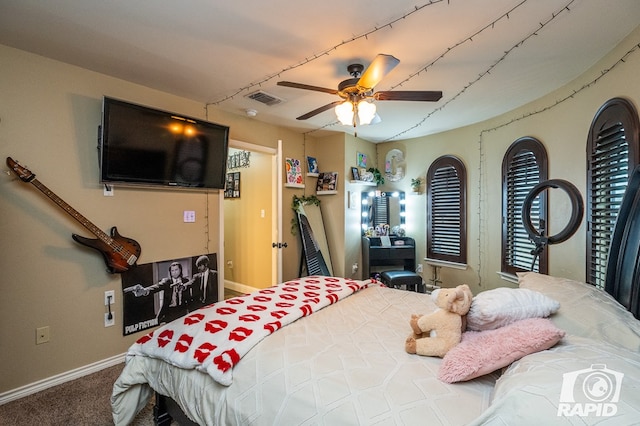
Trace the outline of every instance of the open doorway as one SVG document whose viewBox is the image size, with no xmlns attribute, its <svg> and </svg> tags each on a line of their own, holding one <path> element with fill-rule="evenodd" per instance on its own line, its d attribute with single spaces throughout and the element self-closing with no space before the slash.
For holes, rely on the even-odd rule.
<svg viewBox="0 0 640 426">
<path fill-rule="evenodd" d="M 281 216 L 281 191 L 277 181 L 281 144 L 277 149 L 231 140 L 229 151 L 231 162 L 228 168 L 228 189 L 222 204 L 221 227 L 224 231 L 220 268 L 224 270 L 223 277 L 225 295 L 230 296 L 247 293 L 276 284 L 281 280 L 281 250 L 277 246 L 282 231 Z"/>
</svg>

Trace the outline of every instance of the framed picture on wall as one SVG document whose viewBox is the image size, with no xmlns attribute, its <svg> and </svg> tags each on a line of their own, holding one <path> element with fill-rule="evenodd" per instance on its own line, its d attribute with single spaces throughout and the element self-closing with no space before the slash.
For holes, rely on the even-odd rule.
<svg viewBox="0 0 640 426">
<path fill-rule="evenodd" d="M 325 194 L 336 193 L 337 189 L 338 173 L 336 172 L 324 172 L 320 173 L 319 172 L 316 189 L 317 194 Z"/>
<path fill-rule="evenodd" d="M 224 198 L 240 198 L 240 172 L 234 172 L 230 173 L 227 173 L 226 183 L 225 188 L 224 194 Z"/>
<path fill-rule="evenodd" d="M 360 168 L 366 168 L 367 166 L 367 155 L 359 152 L 357 152 L 357 166 Z"/>
<path fill-rule="evenodd" d="M 302 171 L 301 165 L 299 159 L 287 158 L 286 157 L 285 162 L 286 184 L 295 185 L 299 185 L 303 184 Z"/>
</svg>

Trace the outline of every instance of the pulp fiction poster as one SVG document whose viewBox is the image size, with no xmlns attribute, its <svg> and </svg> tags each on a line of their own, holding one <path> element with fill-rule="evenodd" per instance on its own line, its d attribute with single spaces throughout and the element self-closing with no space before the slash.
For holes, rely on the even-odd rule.
<svg viewBox="0 0 640 426">
<path fill-rule="evenodd" d="M 123 335 L 128 335 L 149 329 L 174 320 L 204 306 L 214 303 L 218 300 L 218 288 L 217 257 L 216 253 L 202 255 L 138 265 L 121 275 L 123 295 Z"/>
</svg>

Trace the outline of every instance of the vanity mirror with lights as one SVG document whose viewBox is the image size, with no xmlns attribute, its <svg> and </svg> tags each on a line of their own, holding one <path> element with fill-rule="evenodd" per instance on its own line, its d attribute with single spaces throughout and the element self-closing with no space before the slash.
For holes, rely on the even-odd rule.
<svg viewBox="0 0 640 426">
<path fill-rule="evenodd" d="M 395 269 L 403 269 L 409 271 L 415 271 L 415 239 L 405 236 L 405 223 L 406 219 L 405 204 L 405 193 L 401 191 L 386 192 L 382 191 L 370 191 L 362 193 L 361 203 L 362 213 L 362 250 L 363 278 L 367 278 L 379 271 Z"/>
<path fill-rule="evenodd" d="M 405 193 L 401 191 L 386 192 L 382 191 L 366 191 L 362 193 L 361 201 L 362 217 L 362 234 L 369 236 L 391 235 L 404 236 L 404 230 L 406 214 L 405 211 Z"/>
</svg>

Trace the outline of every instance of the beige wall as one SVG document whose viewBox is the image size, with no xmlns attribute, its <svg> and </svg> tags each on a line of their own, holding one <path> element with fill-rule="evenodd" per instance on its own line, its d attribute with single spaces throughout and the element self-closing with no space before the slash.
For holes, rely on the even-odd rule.
<svg viewBox="0 0 640 426">
<path fill-rule="evenodd" d="M 104 197 L 98 178 L 97 134 L 100 121 L 102 96 L 106 95 L 192 116 L 206 118 L 205 108 L 202 104 L 0 45 L 2 73 L 0 80 L 0 152 L 3 160 L 9 155 L 36 173 L 38 179 L 102 230 L 117 226 L 121 234 L 135 239 L 143 246 L 139 264 L 219 251 L 219 216 L 221 195 L 216 191 L 190 192 L 138 189 L 115 187 L 115 197 Z M 0 309 L 0 393 L 124 353 L 139 335 L 122 337 L 120 276 L 106 274 L 102 256 L 71 241 L 71 233 L 93 236 L 34 187 L 3 173 L 0 182 L 0 227 L 3 277 Z M 302 135 L 249 118 L 209 108 L 208 120 L 230 126 L 232 139 L 275 148 L 281 139 L 285 156 L 301 155 L 303 143 Z M 106 290 L 116 290 L 116 326 L 104 328 L 104 294 Z M 284 280 L 297 276 L 298 254 L 285 257 Z M 51 342 L 35 345 L 35 329 L 43 326 L 50 326 Z M 299 249 L 296 237 L 285 231 L 283 237 L 293 254 Z M 183 210 L 196 210 L 196 224 L 183 224 Z M 283 223 L 288 224 L 292 217 L 290 208 L 283 208 Z M 292 194 L 285 191 L 283 203 L 287 206 Z"/>
<path fill-rule="evenodd" d="M 611 97 L 623 96 L 640 106 L 640 54 L 636 49 L 621 63 L 585 90 L 578 91 L 612 66 L 640 41 L 640 29 L 636 31 L 588 73 L 549 96 L 496 119 L 441 134 L 375 146 L 350 136 L 311 137 L 209 107 L 208 120 L 231 126 L 232 139 L 276 148 L 278 139 L 283 141 L 285 157 L 304 159 L 306 155 L 316 155 L 323 170 L 342 172 L 338 194 L 322 196 L 321 201 L 336 275 L 351 276 L 351 265 L 359 259 L 359 209 L 346 209 L 349 193 L 363 188 L 346 182 L 357 151 L 369 153 L 382 171 L 387 150 L 401 146 L 407 159 L 407 178 L 382 188 L 410 191 L 410 177 L 424 176 L 431 161 L 443 154 L 457 154 L 466 165 L 468 176 L 468 270 L 442 270 L 442 278 L 448 286 L 467 281 L 475 291 L 508 284 L 495 274 L 500 268 L 501 161 L 507 147 L 520 136 L 534 136 L 543 142 L 549 154 L 550 178 L 568 179 L 585 194 L 585 147 L 589 124 L 599 107 Z M 116 224 L 122 234 L 137 239 L 142 245 L 141 263 L 200 254 L 203 250 L 218 251 L 218 215 L 220 198 L 217 193 L 177 192 L 116 188 L 115 197 L 104 197 L 97 179 L 96 137 L 103 94 L 197 117 L 205 117 L 203 104 L 5 47 L 0 46 L 0 154 L 20 160 L 37 174 L 39 179 L 103 230 Z M 138 336 L 121 337 L 121 312 L 116 311 L 116 327 L 103 328 L 105 290 L 121 290 L 119 277 L 105 273 L 101 257 L 73 243 L 70 233 L 88 233 L 31 186 L 4 174 L 0 181 L 0 226 L 3 279 L 0 306 L 0 393 L 123 353 Z M 568 241 L 550 248 L 550 273 L 584 280 L 585 225 Z M 298 236 L 288 231 L 293 216 L 290 206 L 292 195 L 314 194 L 314 179 L 307 179 L 307 189 L 283 188 L 283 241 L 288 244 L 282 276 L 285 280 L 297 276 L 300 256 Z M 408 195 L 408 234 L 416 238 L 419 259 L 425 256 L 425 195 Z M 559 227 L 567 205 L 551 196 L 551 227 Z M 35 346 L 35 328 L 47 325 L 51 327 L 51 343 Z M 196 224 L 182 224 L 182 211 L 195 209 L 198 219 Z M 554 107 L 558 101 L 576 91 L 580 92 Z M 430 269 L 425 266 L 425 278 L 430 277 Z"/>
<path fill-rule="evenodd" d="M 345 137 L 345 159 L 343 167 L 346 185 L 346 190 L 343 196 L 343 200 L 345 208 L 344 233 L 344 244 L 345 276 L 356 278 L 369 278 L 362 276 L 361 235 L 362 231 L 361 226 L 361 193 L 375 188 L 355 183 L 351 183 L 351 167 L 357 167 L 357 154 L 360 153 L 367 155 L 368 167 L 377 167 L 383 172 L 385 167 L 378 166 L 378 156 L 376 145 L 347 134 Z M 358 269 L 356 273 L 352 273 L 352 265 L 358 264 Z"/>
<path fill-rule="evenodd" d="M 501 166 L 503 157 L 510 144 L 522 136 L 531 136 L 540 140 L 547 149 L 549 161 L 549 178 L 568 180 L 578 187 L 584 199 L 586 184 L 586 143 L 590 124 L 599 108 L 608 100 L 615 97 L 628 98 L 638 109 L 640 105 L 640 50 L 637 46 L 640 41 L 640 28 L 637 28 L 629 37 L 585 74 L 549 95 L 497 118 L 452 131 L 426 137 L 378 145 L 378 157 L 382 162 L 388 150 L 403 146 L 407 160 L 407 177 L 394 185 L 386 185 L 409 192 L 411 177 L 424 176 L 432 161 L 444 154 L 453 154 L 461 158 L 467 168 L 468 260 L 469 267 L 465 272 L 442 267 L 441 276 L 448 287 L 467 282 L 475 292 L 509 284 L 497 275 L 500 268 L 501 232 Z M 566 242 L 549 247 L 549 274 L 585 281 L 585 224 L 584 219 L 578 232 Z M 424 195 L 408 195 L 408 235 L 416 236 L 419 258 L 423 260 L 426 250 L 425 233 L 426 219 L 424 214 L 426 199 Z M 559 190 L 553 190 L 550 199 L 550 232 L 555 235 L 567 222 L 570 210 L 567 197 Z M 429 279 L 432 273 L 431 267 L 425 265 L 424 278 Z M 438 120 L 435 113 L 430 119 Z"/>
<path fill-rule="evenodd" d="M 314 143 L 307 143 L 307 155 L 315 157 L 318 161 L 320 172 L 338 172 L 337 194 L 319 195 L 320 205 L 331 258 L 334 276 L 345 276 L 344 259 L 344 236 L 343 232 L 344 214 L 344 204 L 342 195 L 345 191 L 344 182 L 344 134 L 336 134 L 319 139 Z M 306 179 L 305 193 L 307 196 L 315 194 L 317 178 L 311 177 Z"/>
<path fill-rule="evenodd" d="M 320 204 L 333 267 L 334 275 L 352 278 L 361 278 L 360 268 L 356 273 L 352 273 L 352 265 L 356 263 L 361 266 L 360 192 L 368 188 L 359 184 L 351 183 L 351 167 L 356 166 L 356 156 L 358 152 L 366 154 L 372 167 L 376 166 L 377 158 L 376 145 L 372 143 L 347 134 L 336 134 L 311 141 L 306 144 L 305 159 L 308 154 L 318 160 L 320 171 L 338 171 L 339 181 L 336 194 L 319 195 Z M 305 196 L 314 195 L 315 191 L 316 178 L 309 176 L 306 180 Z M 349 198 L 355 193 L 355 204 L 350 204 Z"/>
</svg>

